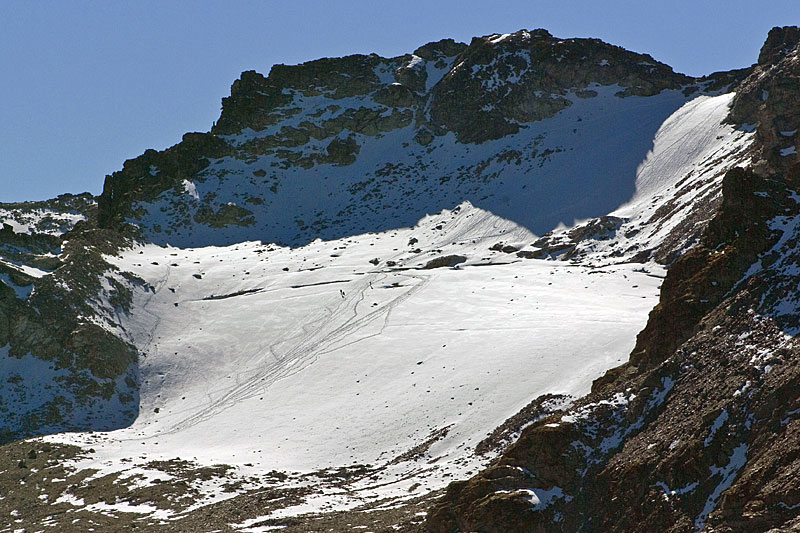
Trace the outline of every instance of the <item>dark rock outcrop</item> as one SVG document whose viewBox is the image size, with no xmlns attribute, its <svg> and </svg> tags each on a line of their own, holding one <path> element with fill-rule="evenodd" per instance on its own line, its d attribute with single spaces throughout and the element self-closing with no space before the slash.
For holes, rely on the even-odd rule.
<svg viewBox="0 0 800 533">
<path fill-rule="evenodd" d="M 460 142 L 481 142 L 518 132 L 519 124 L 548 118 L 571 104 L 567 94 L 571 91 L 590 98 L 592 93 L 584 90 L 592 84 L 601 86 L 620 85 L 619 96 L 637 95 L 646 96 L 692 83 L 692 79 L 673 72 L 671 68 L 646 55 L 637 54 L 595 39 L 559 39 L 542 29 L 529 32 L 521 31 L 504 37 L 495 35 L 473 39 L 468 48 L 458 56 L 452 69 L 434 89 L 430 106 L 432 120 L 438 128 L 456 132 Z"/>
<path fill-rule="evenodd" d="M 430 269 L 446 267 L 453 267 L 457 265 L 466 261 L 468 259 L 464 256 L 458 255 L 449 255 L 445 256 L 442 256 L 432 259 L 425 264 L 422 268 L 425 269 Z"/>
<path fill-rule="evenodd" d="M 91 195 L 65 196 L 49 201 L 21 204 L 1 204 L 0 208 L 13 209 L 19 220 L 40 219 L 30 233 L 15 233 L 9 224 L 0 233 L 0 255 L 16 264 L 0 263 L 0 356 L 3 368 L 9 373 L 1 378 L 3 393 L 0 403 L 0 444 L 28 436 L 70 430 L 113 429 L 129 424 L 138 413 L 137 353 L 134 347 L 114 331 L 116 314 L 130 311 L 132 291 L 141 281 L 119 271 L 104 259 L 103 254 L 112 254 L 128 242 L 118 232 L 96 229 L 96 207 Z M 56 216 L 62 212 L 87 218 L 61 235 L 53 234 L 65 226 Z M 48 273 L 36 278 L 27 267 Z M 42 219 L 41 213 L 54 213 Z"/>
<path fill-rule="evenodd" d="M 192 178 L 201 170 L 208 166 L 210 158 L 220 158 L 233 152 L 230 146 L 220 138 L 212 134 L 198 133 L 188 133 L 183 136 L 182 142 L 164 151 L 147 150 L 143 155 L 125 162 L 122 170 L 106 177 L 102 193 L 98 198 L 98 224 L 104 228 L 118 227 L 126 218 L 132 214 L 133 204 L 138 201 L 152 201 L 159 194 L 177 185 L 183 180 Z"/>
</svg>

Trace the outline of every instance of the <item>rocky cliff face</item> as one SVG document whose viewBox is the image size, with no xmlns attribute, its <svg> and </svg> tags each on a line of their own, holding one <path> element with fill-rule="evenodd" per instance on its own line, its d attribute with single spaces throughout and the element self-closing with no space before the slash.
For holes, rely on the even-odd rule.
<svg viewBox="0 0 800 533">
<path fill-rule="evenodd" d="M 800 494 L 792 480 L 798 469 L 798 414 L 797 325 L 797 181 L 800 177 L 794 145 L 798 124 L 798 28 L 772 29 L 755 68 L 739 88 L 729 118 L 746 129 L 755 128 L 757 137 L 752 167 L 730 170 L 724 177 L 720 209 L 705 230 L 700 244 L 674 262 L 662 286 L 661 301 L 638 340 L 629 362 L 596 382 L 592 393 L 569 410 L 534 423 L 494 465 L 469 481 L 453 483 L 429 516 L 426 528 L 433 532 L 478 531 L 792 531 L 800 525 Z"/>
<path fill-rule="evenodd" d="M 141 281 L 110 266 L 102 257 L 124 244 L 125 239 L 116 233 L 95 228 L 96 204 L 90 194 L 80 196 L 64 195 L 50 201 L 0 205 L 0 220 L 4 221 L 0 235 L 0 366 L 3 383 L 0 387 L 0 443 L 38 434 L 69 430 L 111 429 L 129 424 L 138 413 L 137 354 L 118 327 L 118 313 L 128 312 L 132 289 L 142 285 Z"/>
</svg>

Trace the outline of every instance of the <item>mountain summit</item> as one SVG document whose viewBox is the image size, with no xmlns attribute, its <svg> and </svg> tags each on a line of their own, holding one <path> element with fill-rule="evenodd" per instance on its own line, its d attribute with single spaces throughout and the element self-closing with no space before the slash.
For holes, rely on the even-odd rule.
<svg viewBox="0 0 800 533">
<path fill-rule="evenodd" d="M 318 60 L 296 66 L 275 65 L 267 78 L 255 72 L 244 72 L 223 101 L 221 117 L 209 134 L 186 134 L 182 143 L 163 152 L 149 151 L 109 177 L 98 201 L 101 227 L 132 220 L 154 242 L 184 245 L 225 244 L 256 238 L 293 245 L 358 233 L 412 225 L 421 217 L 467 200 L 542 234 L 559 225 L 608 213 L 632 197 L 635 169 L 651 147 L 656 128 L 688 97 L 713 84 L 710 80 L 690 80 L 649 57 L 589 39 L 558 40 L 542 29 L 473 39 L 469 46 L 448 40 L 427 44 L 411 54 L 389 59 L 373 55 Z M 543 130 L 543 121 L 560 113 L 572 117 L 572 128 Z M 641 123 L 628 124 L 642 97 L 662 94 L 646 105 Z M 577 161 L 587 161 L 586 168 L 571 169 L 569 182 L 557 177 Z M 613 135 L 596 126 L 602 115 Z M 523 176 L 540 175 L 524 184 Z"/>
<path fill-rule="evenodd" d="M 796 259 L 798 28 L 773 28 L 754 66 L 692 79 L 651 58 L 593 39 L 559 39 L 542 29 L 475 38 L 468 44 L 443 39 L 396 58 L 358 55 L 241 73 L 209 133 L 188 133 L 169 150 L 149 150 L 107 178 L 100 197 L 66 195 L 44 203 L 0 204 L 0 364 L 7 385 L 0 388 L 0 481 L 4 487 L 0 510 L 19 529 L 56 525 L 63 531 L 137 528 L 144 531 L 363 529 L 378 531 L 765 531 L 796 526 L 800 497 L 792 487 L 797 390 L 793 359 L 797 319 Z"/>
</svg>

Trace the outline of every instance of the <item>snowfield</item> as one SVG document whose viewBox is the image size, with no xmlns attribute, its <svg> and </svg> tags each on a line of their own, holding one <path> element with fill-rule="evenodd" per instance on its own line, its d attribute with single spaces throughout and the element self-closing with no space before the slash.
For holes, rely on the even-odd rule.
<svg viewBox="0 0 800 533">
<path fill-rule="evenodd" d="M 120 325 L 140 351 L 140 415 L 132 427 L 107 433 L 59 434 L 45 439 L 93 447 L 94 451 L 75 465 L 99 472 L 144 472 L 149 461 L 182 458 L 201 466 L 234 465 L 237 479 L 266 484 L 268 471 L 286 473 L 283 485 L 314 485 L 317 490 L 302 503 L 273 513 L 271 517 L 350 507 L 388 497 L 400 499 L 427 493 L 478 471 L 493 455 L 476 455 L 474 447 L 499 425 L 542 394 L 583 395 L 603 372 L 624 362 L 657 299 L 664 270 L 659 264 L 626 262 L 638 251 L 655 248 L 691 216 L 692 199 L 716 197 L 724 170 L 741 161 L 751 135 L 721 124 L 732 96 L 699 97 L 683 105 L 672 92 L 640 106 L 645 126 L 624 131 L 618 141 L 651 129 L 657 133 L 636 145 L 650 145 L 635 164 L 615 161 L 613 152 L 591 161 L 554 157 L 536 193 L 524 193 L 511 175 L 486 204 L 501 206 L 496 211 L 463 198 L 434 215 L 423 216 L 405 226 L 382 218 L 375 233 L 350 231 L 346 236 L 288 247 L 252 239 L 227 246 L 185 247 L 199 236 L 184 228 L 176 234 L 182 248 L 161 242 L 130 249 L 110 261 L 146 280 L 152 288 L 136 293 L 133 311 Z M 601 239 L 584 242 L 586 253 L 574 262 L 526 259 L 495 247 L 498 242 L 533 251 L 537 236 L 525 221 L 559 220 L 594 211 L 622 217 L 622 227 Z M 526 210 L 526 199 L 554 187 L 557 193 L 576 194 L 591 177 L 580 174 L 572 184 L 556 187 L 558 174 L 584 170 L 598 164 L 596 178 L 630 167 L 629 174 L 613 177 L 615 204 L 593 197 L 540 197 L 535 206 L 551 204 L 541 219 Z M 592 114 L 583 102 L 559 116 L 532 126 L 534 133 L 551 127 L 551 139 L 566 152 L 578 112 L 588 121 L 601 121 L 601 108 Z M 346 484 L 326 481 L 320 472 L 367 465 L 366 474 L 353 476 Z M 193 508 L 237 494 L 209 484 Z M 210 179 L 186 188 L 185 196 L 195 198 L 216 181 Z M 614 125 L 621 121 L 618 110 L 636 99 L 614 101 Z M 257 229 L 274 236 L 280 230 L 260 222 Z M 665 122 L 666 103 L 678 110 Z M 437 257 L 445 266 L 424 268 Z M 554 232 L 567 236 L 568 226 Z M 240 524 L 245 530 L 258 520 Z"/>
<path fill-rule="evenodd" d="M 118 266 L 151 281 L 155 291 L 139 294 L 131 320 L 122 325 L 145 354 L 141 363 L 141 413 L 133 427 L 105 434 L 63 436 L 68 441 L 92 444 L 97 466 L 113 467 L 147 449 L 147 461 L 179 457 L 207 465 L 222 463 L 256 471 L 312 472 L 333 467 L 368 464 L 387 468 L 380 483 L 395 482 L 375 494 L 386 495 L 433 490 L 477 468 L 487 458 L 474 456 L 475 446 L 500 423 L 543 393 L 586 394 L 593 379 L 624 361 L 657 298 L 662 273 L 661 266 L 626 264 L 598 268 L 519 258 L 489 249 L 498 237 L 480 233 L 490 223 L 522 238 L 526 232 L 466 204 L 456 212 L 427 218 L 414 228 L 311 244 L 294 250 L 251 242 L 227 247 L 181 249 L 151 245 L 131 250 L 115 261 Z M 422 269 L 432 254 L 412 254 L 408 243 L 444 221 L 459 233 L 460 242 L 443 246 L 440 256 L 458 252 L 468 259 L 453 268 Z M 421 456 L 398 462 L 393 460 L 440 434 Z M 483 220 L 471 233 L 458 231 L 472 216 Z M 383 258 L 377 266 L 368 262 L 376 257 Z M 386 267 L 386 258 L 399 264 Z"/>
</svg>

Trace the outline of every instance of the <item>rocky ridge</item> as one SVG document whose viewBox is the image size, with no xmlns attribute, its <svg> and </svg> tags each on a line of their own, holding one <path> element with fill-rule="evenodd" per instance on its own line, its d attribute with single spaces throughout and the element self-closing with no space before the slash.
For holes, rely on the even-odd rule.
<svg viewBox="0 0 800 533">
<path fill-rule="evenodd" d="M 254 71 L 244 72 L 223 101 L 221 116 L 209 133 L 188 133 L 180 144 L 162 152 L 149 151 L 106 179 L 103 195 L 98 198 L 100 226 L 113 228 L 126 221 L 136 224 L 150 240 L 186 244 L 190 233 L 209 235 L 203 228 L 228 229 L 214 233 L 229 243 L 253 234 L 278 242 L 301 244 L 316 237 L 337 238 L 335 230 L 353 219 L 368 221 L 360 231 L 367 231 L 382 222 L 364 206 L 384 199 L 384 215 L 402 226 L 416 220 L 402 218 L 408 205 L 391 214 L 391 206 L 400 206 L 404 198 L 424 191 L 428 199 L 427 213 L 455 206 L 449 195 L 476 201 L 486 195 L 485 182 L 497 179 L 498 172 L 486 170 L 504 162 L 516 162 L 521 172 L 545 165 L 565 148 L 531 133 L 530 125 L 601 94 L 621 99 L 651 96 L 670 90 L 696 96 L 698 91 L 718 91 L 735 83 L 742 73 L 726 73 L 702 79 L 687 78 L 649 57 L 592 39 L 557 39 L 543 29 L 476 38 L 468 45 L 447 40 L 427 44 L 410 54 L 386 59 L 373 54 L 321 59 L 295 66 L 275 65 L 267 77 Z M 293 197 L 295 188 L 303 186 L 301 176 L 308 176 L 309 184 L 334 200 L 337 206 L 318 205 L 306 214 Z M 469 146 L 503 141 L 517 135 L 529 145 L 521 152 L 517 143 L 469 152 Z M 224 194 L 222 182 L 231 178 L 250 182 L 247 193 Z M 453 167 L 441 161 L 454 145 L 465 152 L 465 164 Z M 296 216 L 273 227 L 269 224 L 288 202 Z M 344 179 L 349 196 L 325 181 L 330 176 L 338 186 Z M 390 145 L 393 155 L 374 162 L 374 154 L 388 151 Z M 580 213 L 585 217 L 605 213 Z"/>
</svg>

